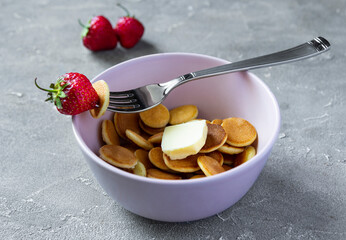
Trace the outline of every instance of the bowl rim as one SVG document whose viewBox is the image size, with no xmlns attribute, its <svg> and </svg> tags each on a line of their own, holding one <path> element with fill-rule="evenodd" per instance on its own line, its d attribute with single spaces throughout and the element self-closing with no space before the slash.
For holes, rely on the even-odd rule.
<svg viewBox="0 0 346 240">
<path fill-rule="evenodd" d="M 84 151 L 95 163 L 109 171 L 120 175 L 125 178 L 129 178 L 134 181 L 144 182 L 153 184 L 164 185 L 177 185 L 181 184 L 185 185 L 203 183 L 211 183 L 215 181 L 218 181 L 231 175 L 236 175 L 240 174 L 270 152 L 279 134 L 281 122 L 280 109 L 277 101 L 274 95 L 267 85 L 258 77 L 253 73 L 246 71 L 247 74 L 262 86 L 274 104 L 274 109 L 275 125 L 273 126 L 275 130 L 271 135 L 268 142 L 264 145 L 262 150 L 255 155 L 252 159 L 236 167 L 222 173 L 207 177 L 202 178 L 181 180 L 179 181 L 175 180 L 157 179 L 140 176 L 126 172 L 111 165 L 105 162 L 90 149 L 85 142 L 78 131 L 76 125 L 78 115 L 72 116 L 72 129 L 76 139 L 82 151 Z M 231 62 L 220 58 L 202 54 L 181 52 L 167 52 L 165 53 L 159 53 L 151 54 L 130 59 L 108 68 L 93 78 L 90 82 L 94 82 L 97 80 L 105 73 L 119 67 L 136 62 L 140 62 L 152 58 L 159 58 L 163 56 L 179 56 L 200 57 L 224 63 L 229 63 Z"/>
</svg>

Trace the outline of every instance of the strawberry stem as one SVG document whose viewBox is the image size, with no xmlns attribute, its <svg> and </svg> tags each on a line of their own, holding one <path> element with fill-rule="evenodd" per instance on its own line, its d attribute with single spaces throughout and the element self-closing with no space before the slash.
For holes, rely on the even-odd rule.
<svg viewBox="0 0 346 240">
<path fill-rule="evenodd" d="M 36 87 L 40 89 L 41 90 L 48 92 L 53 92 L 51 93 L 56 92 L 59 90 L 55 89 L 45 89 L 41 87 L 37 84 L 37 78 L 35 78 L 35 83 Z M 52 88 L 52 83 L 51 86 Z"/>
<path fill-rule="evenodd" d="M 117 6 L 119 6 L 121 8 L 125 11 L 127 15 L 125 16 L 130 17 L 130 13 L 128 9 L 123 6 L 122 4 L 118 3 L 117 2 Z"/>
<path fill-rule="evenodd" d="M 88 34 L 90 26 L 90 22 L 89 20 L 89 25 L 85 25 L 80 21 L 82 20 L 78 19 L 78 22 L 83 28 L 81 35 L 82 38 L 86 36 Z"/>
<path fill-rule="evenodd" d="M 38 89 L 48 92 L 48 97 L 46 100 L 46 101 L 50 101 L 54 103 L 57 107 L 59 109 L 63 108 L 62 107 L 62 106 L 60 98 L 65 98 L 66 96 L 65 92 L 62 91 L 70 84 L 68 82 L 64 82 L 64 79 L 60 77 L 56 83 L 57 84 L 52 84 L 49 86 L 53 89 L 47 89 L 40 87 L 37 83 L 37 78 L 35 78 L 35 84 Z M 61 84 L 62 83 L 64 84 Z"/>
<path fill-rule="evenodd" d="M 88 27 L 82 23 L 80 19 L 78 19 L 78 23 L 84 28 Z"/>
</svg>

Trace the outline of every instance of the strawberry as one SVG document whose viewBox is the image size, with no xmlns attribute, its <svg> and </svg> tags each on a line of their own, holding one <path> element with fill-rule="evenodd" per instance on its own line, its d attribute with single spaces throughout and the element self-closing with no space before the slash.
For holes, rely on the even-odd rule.
<svg viewBox="0 0 346 240">
<path fill-rule="evenodd" d="M 141 22 L 137 20 L 133 15 L 131 18 L 129 11 L 124 7 L 120 4 L 116 4 L 120 7 L 128 14 L 118 19 L 117 23 L 114 29 L 115 33 L 118 38 L 121 45 L 125 48 L 130 48 L 134 47 L 141 38 L 144 32 L 144 27 Z"/>
<path fill-rule="evenodd" d="M 80 25 L 84 28 L 82 32 L 82 40 L 85 47 L 93 51 L 96 51 L 114 49 L 116 46 L 118 41 L 111 24 L 108 19 L 103 16 L 97 16 L 92 18 L 86 26 L 79 21 Z"/>
<path fill-rule="evenodd" d="M 45 101 L 50 101 L 54 103 L 58 111 L 63 114 L 71 115 L 75 115 L 88 110 L 95 108 L 99 102 L 99 98 L 96 92 L 88 78 L 84 75 L 79 73 L 75 73 L 67 73 L 58 78 L 57 82 L 50 85 L 51 89 L 45 89 L 40 87 L 37 83 L 37 79 L 35 79 L 35 85 L 40 89 L 44 91 L 48 92 L 48 97 Z"/>
</svg>

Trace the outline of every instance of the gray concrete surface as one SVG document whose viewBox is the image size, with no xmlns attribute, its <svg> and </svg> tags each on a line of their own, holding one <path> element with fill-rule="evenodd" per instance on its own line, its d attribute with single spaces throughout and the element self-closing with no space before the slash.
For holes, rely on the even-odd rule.
<svg viewBox="0 0 346 240">
<path fill-rule="evenodd" d="M 346 239 L 346 178 L 345 133 L 346 53 L 345 49 L 346 31 L 346 2 L 342 0 L 288 1 L 228 1 L 224 0 L 162 1 L 134 0 L 122 2 L 144 23 L 146 30 L 143 40 L 133 49 L 127 50 L 120 47 L 112 51 L 92 53 L 82 46 L 80 38 L 80 28 L 76 19 L 86 21 L 93 15 L 106 15 L 114 24 L 123 11 L 115 6 L 115 1 L 95 1 L 1 0 L 0 79 L 0 239 L 249 239 Z M 33 81 L 36 76 L 42 85 L 47 85 L 65 72 L 75 71 L 83 73 L 91 79 L 105 69 L 123 61 L 144 55 L 162 52 L 191 52 L 211 55 L 234 61 L 294 46 L 320 35 L 326 37 L 332 44 L 332 50 L 318 57 L 297 63 L 253 71 L 266 82 L 278 99 L 282 115 L 281 133 L 268 162 L 255 185 L 240 202 L 218 215 L 199 221 L 183 223 L 163 223 L 142 218 L 128 212 L 107 196 L 95 180 L 82 156 L 72 133 L 70 117 L 59 115 L 52 106 L 43 102 L 45 95 L 34 87 Z"/>
</svg>

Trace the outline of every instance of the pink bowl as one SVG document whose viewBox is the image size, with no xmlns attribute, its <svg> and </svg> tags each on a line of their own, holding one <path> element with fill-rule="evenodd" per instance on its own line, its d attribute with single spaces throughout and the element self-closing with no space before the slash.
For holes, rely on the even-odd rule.
<svg viewBox="0 0 346 240">
<path fill-rule="evenodd" d="M 93 119 L 88 112 L 72 117 L 73 130 L 79 145 L 95 177 L 107 193 L 118 203 L 131 212 L 150 219 L 173 222 L 190 221 L 208 217 L 227 209 L 241 199 L 247 192 L 256 180 L 265 164 L 278 135 L 280 126 L 280 111 L 275 97 L 265 84 L 255 75 L 245 72 L 238 72 L 194 81 L 183 85 L 175 89 L 166 99 L 163 104 L 169 108 L 186 104 L 196 104 L 200 111 L 199 118 L 213 119 L 217 118 L 240 117 L 246 119 L 254 125 L 258 133 L 258 144 L 256 156 L 249 161 L 224 173 L 205 178 L 179 181 L 150 179 L 125 172 L 108 164 L 98 157 L 98 150 L 103 143 L 100 134 L 100 124 L 103 119 L 112 119 L 113 113 L 108 112 L 99 120 Z M 203 55 L 183 53 L 167 53 L 146 56 L 130 60 L 114 66 L 95 77 L 93 81 L 104 79 L 112 91 L 125 90 L 156 82 L 164 82 L 186 73 L 227 63 L 227 61 L 217 58 Z"/>
</svg>

